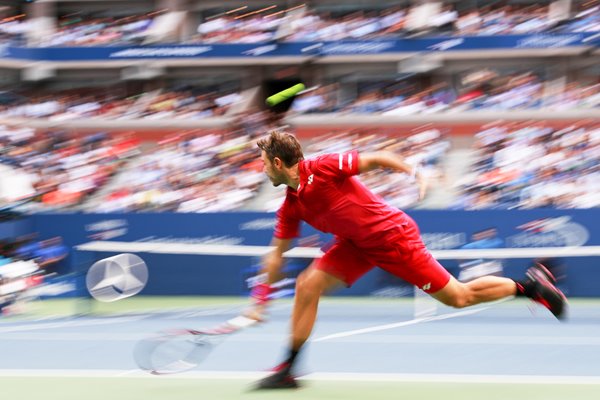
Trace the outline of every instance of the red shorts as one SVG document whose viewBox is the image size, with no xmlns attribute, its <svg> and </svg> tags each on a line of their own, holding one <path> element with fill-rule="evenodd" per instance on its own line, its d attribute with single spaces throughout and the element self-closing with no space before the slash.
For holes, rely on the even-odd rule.
<svg viewBox="0 0 600 400">
<path fill-rule="evenodd" d="M 376 266 L 416 286 L 429 293 L 433 293 L 442 289 L 449 281 L 451 275 L 432 256 L 426 248 L 421 239 L 419 229 L 415 222 L 405 214 L 400 219 L 396 230 L 387 232 L 381 246 L 374 248 L 360 248 L 348 240 L 340 239 L 330 248 L 326 252 L 321 259 L 317 260 L 315 267 L 340 279 L 350 286 L 366 273 Z"/>
</svg>

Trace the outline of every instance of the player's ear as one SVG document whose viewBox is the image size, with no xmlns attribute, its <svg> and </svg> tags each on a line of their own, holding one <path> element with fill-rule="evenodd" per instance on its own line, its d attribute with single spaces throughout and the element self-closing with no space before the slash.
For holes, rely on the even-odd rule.
<svg viewBox="0 0 600 400">
<path fill-rule="evenodd" d="M 276 168 L 281 169 L 283 165 L 283 163 L 281 159 L 277 157 L 274 157 L 273 162 L 273 164 Z"/>
</svg>

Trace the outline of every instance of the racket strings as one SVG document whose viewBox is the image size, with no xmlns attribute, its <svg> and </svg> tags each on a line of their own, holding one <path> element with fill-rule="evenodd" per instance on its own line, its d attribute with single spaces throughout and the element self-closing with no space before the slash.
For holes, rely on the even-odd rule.
<svg viewBox="0 0 600 400">
<path fill-rule="evenodd" d="M 134 350 L 134 358 L 139 367 L 154 374 L 165 374 L 181 372 L 189 370 L 197 366 L 210 352 L 212 348 L 211 344 L 202 337 L 188 334 L 172 334 L 144 339 L 137 344 Z"/>
<path fill-rule="evenodd" d="M 205 359 L 214 347 L 231 334 L 258 323 L 260 321 L 242 315 L 238 315 L 214 327 L 203 329 L 171 329 L 164 332 L 159 336 L 141 340 L 134 349 L 134 360 L 140 368 L 154 374 L 166 374 L 182 372 L 192 369 Z"/>
</svg>

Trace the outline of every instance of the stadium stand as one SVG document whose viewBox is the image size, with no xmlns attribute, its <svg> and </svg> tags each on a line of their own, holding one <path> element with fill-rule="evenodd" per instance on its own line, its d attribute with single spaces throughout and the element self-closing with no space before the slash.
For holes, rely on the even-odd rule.
<svg viewBox="0 0 600 400">
<path fill-rule="evenodd" d="M 572 109 L 595 108 L 600 106 L 600 85 L 597 81 L 588 83 L 572 82 L 557 90 L 551 89 L 555 79 L 543 80 L 534 71 L 525 71 L 505 75 L 489 69 L 485 69 L 453 77 L 460 83 L 453 87 L 445 83 L 427 86 L 421 85 L 419 81 L 409 79 L 398 82 L 376 82 L 359 85 L 356 97 L 347 99 L 342 95 L 337 93 L 340 85 L 334 84 L 327 85 L 299 97 L 291 109 L 298 113 L 316 113 L 339 112 L 358 114 L 380 113 L 386 115 L 430 114 L 444 112 L 460 112 L 478 110 L 553 109 L 567 110 Z"/>
<path fill-rule="evenodd" d="M 455 190 L 447 176 L 460 177 L 473 157 L 476 177 L 459 185 L 460 197 L 439 202 L 466 208 L 528 208 L 537 206 L 584 207 L 597 205 L 593 189 L 573 199 L 540 200 L 539 189 L 525 192 L 508 184 L 494 185 L 494 168 L 507 168 L 493 162 L 481 167 L 480 159 L 508 152 L 537 134 L 554 143 L 573 130 L 588 137 L 586 145 L 545 147 L 541 158 L 557 153 L 572 161 L 596 150 L 596 114 L 600 101 L 600 76 L 597 65 L 598 0 L 587 1 L 513 2 L 464 1 L 419 3 L 383 1 L 375 3 L 315 2 L 281 2 L 215 6 L 209 2 L 173 3 L 164 9 L 143 0 L 127 6 L 104 3 L 75 5 L 59 2 L 55 8 L 36 3 L 7 6 L 1 10 L 0 38 L 7 46 L 0 61 L 4 79 L 0 99 L 2 163 L 30 183 L 33 193 L 22 190 L 12 197 L 38 194 L 44 207 L 112 211 L 162 210 L 192 212 L 246 208 L 251 204 L 272 209 L 279 199 L 256 202 L 266 190 L 251 161 L 253 137 L 280 123 L 304 138 L 311 154 L 364 143 L 366 149 L 390 148 L 422 165 L 450 196 Z M 378 174 L 363 178 L 392 203 L 402 207 L 420 206 L 401 177 Z M 264 99 L 277 86 L 302 80 L 310 89 L 282 108 L 281 115 L 264 113 Z M 480 137 L 496 119 L 519 122 L 493 125 L 502 131 L 501 148 L 481 146 Z M 565 171 L 531 170 L 527 186 L 547 177 L 564 184 Z M 593 167 L 569 166 L 569 182 L 593 179 Z M 120 139 L 127 145 L 123 155 L 112 154 Z M 472 198 L 473 191 L 483 188 L 482 201 Z M 221 189 L 241 185 L 241 192 Z M 105 135 L 90 145 L 87 139 Z M 445 165 L 458 158 L 459 165 Z M 24 37 L 31 47 L 22 47 Z"/>
<path fill-rule="evenodd" d="M 57 22 L 57 28 L 55 32 L 40 42 L 39 45 L 44 46 L 87 46 L 120 45 L 142 44 L 147 35 L 147 31 L 161 11 L 144 14 L 138 15 L 131 15 L 120 17 L 96 17 L 79 13 L 66 15 L 60 18 Z"/>
<path fill-rule="evenodd" d="M 0 117 L 47 118 L 54 121 L 64 121 L 83 118 L 100 117 L 115 119 L 162 119 L 166 118 L 199 119 L 226 114 L 231 105 L 239 99 L 239 93 L 218 93 L 206 88 L 184 85 L 172 88 L 167 87 L 129 94 L 123 85 L 114 85 L 107 87 L 70 89 L 66 90 L 43 90 L 35 89 L 14 92 L 19 98 L 18 103 L 6 104 L 0 108 Z"/>
<path fill-rule="evenodd" d="M 600 176 L 600 126 L 596 124 L 574 124 L 561 129 L 555 129 L 547 126 L 522 124 L 514 125 L 505 125 L 501 124 L 484 130 L 476 134 L 474 146 L 478 155 L 469 174 L 461 182 L 463 193 L 456 204 L 458 208 L 471 209 L 481 209 L 498 208 L 506 209 L 519 208 L 591 208 L 600 206 L 600 188 L 598 184 Z"/>
<path fill-rule="evenodd" d="M 426 6 L 396 5 L 349 6 L 339 9 L 318 5 L 313 7 L 302 4 L 289 7 L 279 4 L 241 7 L 240 12 L 229 12 L 233 9 L 205 9 L 198 12 L 188 11 L 187 20 L 201 20 L 194 33 L 180 40 L 185 43 L 259 43 L 277 40 L 290 42 L 307 41 L 386 38 L 429 35 L 495 35 L 526 34 L 546 32 L 598 32 L 598 4 L 593 2 L 582 3 L 567 17 L 557 14 L 549 4 L 524 3 L 480 5 L 466 2 L 444 5 L 440 2 L 433 2 Z M 127 15 L 110 15 L 110 7 L 100 12 L 80 12 L 59 16 L 53 33 L 40 41 L 37 45 L 48 46 L 92 46 L 144 44 L 154 28 L 168 12 L 163 10 Z M 11 36 L 32 28 L 30 24 L 16 23 L 21 17 L 0 24 L 0 30 Z"/>
<path fill-rule="evenodd" d="M 249 199 L 253 196 L 264 178 L 256 158 L 256 153 L 249 136 L 224 137 L 215 133 L 196 137 L 172 137 L 155 146 L 145 149 L 144 153 L 119 175 L 119 187 L 102 197 L 93 210 L 103 212 L 160 211 L 193 212 L 227 211 L 241 207 Z"/>
<path fill-rule="evenodd" d="M 138 145 L 138 140 L 125 136 L 113 137 L 103 132 L 86 135 L 75 135 L 63 132 L 53 132 L 49 131 L 37 132 L 31 129 L 2 126 L 0 130 L 0 162 L 13 168 L 12 174 L 21 178 L 19 184 L 30 188 L 29 196 L 39 195 L 37 203 L 41 210 L 58 209 L 77 205 L 107 182 L 110 176 L 114 174 L 124 160 L 136 153 Z"/>
</svg>

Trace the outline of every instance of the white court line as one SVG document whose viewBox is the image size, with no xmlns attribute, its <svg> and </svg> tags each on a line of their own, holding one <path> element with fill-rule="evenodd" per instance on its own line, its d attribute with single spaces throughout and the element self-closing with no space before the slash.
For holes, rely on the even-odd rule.
<svg viewBox="0 0 600 400">
<path fill-rule="evenodd" d="M 93 319 L 89 320 L 73 319 L 58 322 L 40 323 L 31 323 L 31 321 L 23 325 L 18 325 L 2 326 L 0 323 L 0 334 L 5 333 L 27 331 L 41 330 L 66 327 L 114 324 L 141 320 L 150 318 L 154 315 L 142 314 L 137 313 L 132 315 L 126 314 L 116 317 L 107 317 L 104 319 Z M 233 311 L 237 311 L 239 306 L 236 306 L 231 309 L 222 310 L 214 309 L 196 312 L 192 317 L 205 316 L 212 316 L 225 315 L 229 314 Z M 291 307 L 287 303 L 272 307 L 272 310 L 278 310 Z"/>
<path fill-rule="evenodd" d="M 142 332 L 130 333 L 107 333 L 106 331 L 92 332 L 35 332 L 25 333 L 19 331 L 15 332 L 0 333 L 0 341 L 27 341 L 50 342 L 60 341 L 75 342 L 110 342 L 137 341 L 150 335 L 150 334 Z"/>
<path fill-rule="evenodd" d="M 248 307 L 248 303 L 230 305 L 215 305 L 214 307 L 206 308 L 189 306 L 191 307 L 163 308 L 159 308 L 144 310 L 137 310 L 124 312 L 117 314 L 121 316 L 138 315 L 143 314 L 149 318 L 158 315 L 167 315 L 172 314 L 175 318 L 183 315 L 186 317 L 190 316 L 191 317 L 209 316 L 232 313 L 242 310 L 246 307 Z"/>
<path fill-rule="evenodd" d="M 0 333 L 16 332 L 37 330 L 41 330 L 77 326 L 104 325 L 109 324 L 113 324 L 125 322 L 136 321 L 146 318 L 145 316 L 136 316 L 134 317 L 121 317 L 98 320 L 69 320 L 61 322 L 45 323 L 20 325 L 4 327 L 0 327 Z"/>
<path fill-rule="evenodd" d="M 331 334 L 329 335 L 314 339 L 312 342 L 318 342 L 340 338 L 391 329 L 432 321 L 448 319 L 463 316 L 475 314 L 488 309 L 488 307 L 474 309 L 461 311 L 447 314 L 428 317 L 419 318 L 407 321 L 376 326 Z"/>
<path fill-rule="evenodd" d="M 533 375 L 503 375 L 447 374 L 413 374 L 391 373 L 317 373 L 308 375 L 302 379 L 322 381 L 377 382 L 407 382 L 430 383 L 480 383 L 503 384 L 540 384 L 549 385 L 553 384 L 566 385 L 580 384 L 595 385 L 600 385 L 600 377 L 595 376 Z"/>
<path fill-rule="evenodd" d="M 511 300 L 515 297 L 510 295 L 510 297 L 487 303 L 487 306 L 449 313 L 445 314 L 426 317 L 416 318 L 412 320 L 395 323 L 376 326 L 372 327 L 341 332 L 324 336 L 310 341 L 312 342 L 317 342 L 369 333 L 392 329 L 405 326 L 414 325 L 427 322 L 454 318 L 462 316 L 472 315 L 488 309 L 495 305 L 497 305 Z"/>
<path fill-rule="evenodd" d="M 339 372 L 333 373 L 322 372 L 309 374 L 300 378 L 301 380 L 314 381 L 367 382 L 402 382 L 425 383 L 478 383 L 501 384 L 533 384 L 556 385 L 600 385 L 600 377 L 596 376 L 542 375 L 494 375 L 472 374 L 421 374 L 387 373 L 343 373 Z M 0 377 L 31 377 L 86 378 L 114 378 L 123 379 L 134 378 L 163 380 L 168 379 L 223 380 L 255 380 L 265 376 L 266 372 L 242 371 L 194 371 L 158 377 L 139 370 L 0 370 Z"/>
<path fill-rule="evenodd" d="M 118 373 L 114 376 L 119 377 L 125 377 L 132 376 L 136 375 L 140 373 L 140 370 L 138 369 L 133 369 L 131 370 L 130 370 Z"/>
<path fill-rule="evenodd" d="M 433 345 L 443 344 L 454 345 L 460 344 L 496 346 L 510 345 L 515 346 L 556 346 L 583 347 L 600 346 L 600 337 L 594 336 L 523 336 L 469 335 L 406 335 L 380 335 L 354 336 L 337 339 L 338 343 L 383 344 L 381 343 L 398 344 Z M 64 341 L 72 343 L 79 342 L 133 342 L 147 337 L 151 335 L 143 332 L 129 333 L 106 333 L 98 332 L 94 333 L 48 332 L 39 332 L 29 333 L 15 332 L 4 334 L 0 333 L 0 341 L 26 342 L 30 341 L 45 342 L 57 342 Z M 280 340 L 283 336 L 278 333 L 249 333 L 245 333 L 237 337 L 228 338 L 228 342 L 243 343 L 272 343 Z"/>
<path fill-rule="evenodd" d="M 112 315 L 119 316 L 144 316 L 148 318 L 165 315 L 165 319 L 177 319 L 201 317 L 219 316 L 221 315 L 225 316 L 231 314 L 238 314 L 252 305 L 248 302 L 245 302 L 228 306 L 226 305 L 216 305 L 210 308 L 193 306 L 181 308 L 168 308 L 160 309 L 160 308 L 145 310 L 140 310 L 124 312 Z M 291 308 L 291 304 L 275 304 L 270 307 L 271 312 L 281 310 L 287 308 Z"/>
<path fill-rule="evenodd" d="M 558 346 L 579 347 L 600 346 L 600 337 L 588 336 L 515 336 L 471 335 L 453 335 L 449 336 L 427 335 L 371 335 L 364 337 L 357 337 L 341 338 L 340 343 L 353 343 L 368 344 L 373 343 L 380 344 L 384 343 L 397 344 L 446 344 L 453 345 L 460 344 L 494 346 L 498 345 L 501 346 L 507 345 L 516 346 Z"/>
</svg>

